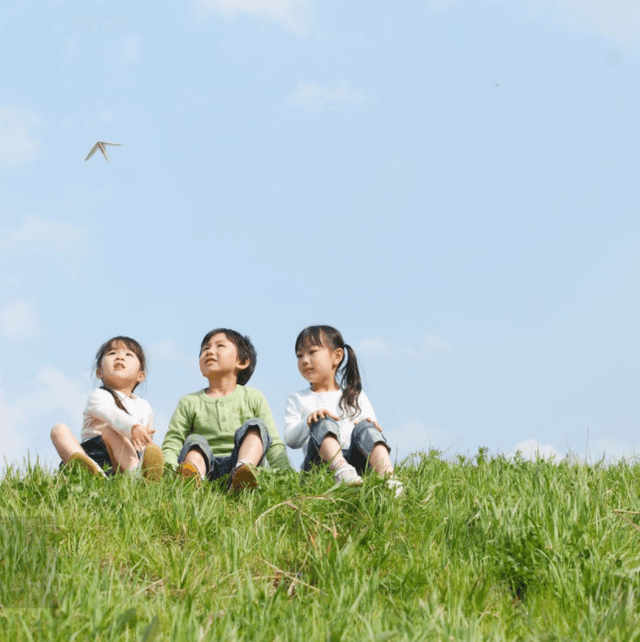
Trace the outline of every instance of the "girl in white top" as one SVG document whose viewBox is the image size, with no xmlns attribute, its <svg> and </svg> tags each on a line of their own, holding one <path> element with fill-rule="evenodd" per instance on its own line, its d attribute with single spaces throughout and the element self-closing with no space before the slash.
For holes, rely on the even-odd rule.
<svg viewBox="0 0 640 642">
<path fill-rule="evenodd" d="M 351 485 L 363 483 L 359 474 L 369 465 L 380 475 L 388 478 L 388 485 L 399 494 L 403 485 L 393 477 L 393 468 L 389 455 L 390 450 L 367 397 L 363 390 L 355 353 L 344 341 L 339 331 L 330 326 L 319 325 L 306 328 L 298 336 L 295 347 L 299 371 L 310 384 L 309 388 L 296 392 L 288 398 L 285 417 L 284 440 L 290 448 L 303 448 L 305 458 L 302 469 L 309 470 L 313 464 L 329 463 L 336 483 L 344 482 Z"/>
<path fill-rule="evenodd" d="M 116 472 L 135 469 L 142 463 L 143 474 L 148 478 L 157 478 L 163 474 L 163 460 L 160 448 L 151 442 L 154 432 L 152 411 L 148 402 L 134 395 L 133 391 L 145 378 L 146 361 L 143 349 L 137 341 L 125 336 L 117 336 L 104 343 L 97 352 L 94 368 L 96 376 L 102 380 L 103 386 L 92 392 L 86 404 L 80 444 L 66 424 L 58 424 L 51 430 L 51 438 L 63 462 L 77 461 L 94 474 L 104 475 L 104 465 Z"/>
</svg>

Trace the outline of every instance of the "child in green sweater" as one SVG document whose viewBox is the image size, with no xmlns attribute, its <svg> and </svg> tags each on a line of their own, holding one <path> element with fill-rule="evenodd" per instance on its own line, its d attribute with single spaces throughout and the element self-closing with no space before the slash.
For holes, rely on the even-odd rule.
<svg viewBox="0 0 640 642">
<path fill-rule="evenodd" d="M 278 433 L 270 410 L 264 395 L 257 390 L 246 386 L 255 368 L 257 357 L 256 351 L 249 338 L 227 328 L 218 328 L 207 333 L 202 341 L 199 360 L 201 373 L 208 379 L 208 388 L 181 398 L 171 420 L 162 447 L 165 462 L 170 466 L 178 466 L 178 473 L 185 478 L 193 477 L 212 480 L 230 474 L 229 488 L 231 492 L 247 487 L 255 487 L 257 483 L 257 467 L 267 460 L 272 468 L 291 468 L 285 447 Z"/>
</svg>

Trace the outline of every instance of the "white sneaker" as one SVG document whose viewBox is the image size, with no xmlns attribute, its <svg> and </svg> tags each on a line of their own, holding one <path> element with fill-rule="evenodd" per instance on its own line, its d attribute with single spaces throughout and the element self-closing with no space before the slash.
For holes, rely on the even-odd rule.
<svg viewBox="0 0 640 642">
<path fill-rule="evenodd" d="M 362 479 L 358 474 L 355 468 L 349 464 L 345 463 L 334 471 L 334 480 L 336 484 L 343 483 L 348 486 L 358 486 L 362 484 Z"/>
</svg>

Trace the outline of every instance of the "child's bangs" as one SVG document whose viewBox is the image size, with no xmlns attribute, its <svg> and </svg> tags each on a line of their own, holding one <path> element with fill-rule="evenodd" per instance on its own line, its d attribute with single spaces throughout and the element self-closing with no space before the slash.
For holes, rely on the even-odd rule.
<svg viewBox="0 0 640 642">
<path fill-rule="evenodd" d="M 311 346 L 323 346 L 328 347 L 324 333 L 321 327 L 317 326 L 312 326 L 303 330 L 298 336 L 295 346 L 295 351 L 297 352 L 301 349 L 310 347 Z"/>
<path fill-rule="evenodd" d="M 138 358 L 142 371 L 146 371 L 146 360 L 144 352 L 140 344 L 132 338 L 124 336 L 119 336 L 111 339 L 102 346 L 97 355 L 95 367 L 99 367 L 102 359 L 110 350 L 124 347 L 134 353 Z"/>
</svg>

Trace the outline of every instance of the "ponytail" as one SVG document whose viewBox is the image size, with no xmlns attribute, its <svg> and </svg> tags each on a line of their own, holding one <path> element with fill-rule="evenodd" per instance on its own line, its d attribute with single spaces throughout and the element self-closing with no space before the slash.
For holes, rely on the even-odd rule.
<svg viewBox="0 0 640 642">
<path fill-rule="evenodd" d="M 117 395 L 115 391 L 108 387 L 104 385 L 99 389 L 102 389 L 108 392 L 113 396 L 116 406 L 128 414 L 130 414 L 129 412 L 124 405 L 121 400 Z"/>
<path fill-rule="evenodd" d="M 362 383 L 355 353 L 351 346 L 345 343 L 344 348 L 347 358 L 347 362 L 343 370 L 340 385 L 343 390 L 342 396 L 339 405 L 346 414 L 350 417 L 355 417 L 361 410 L 359 403 L 359 397 L 362 390 Z"/>
</svg>

